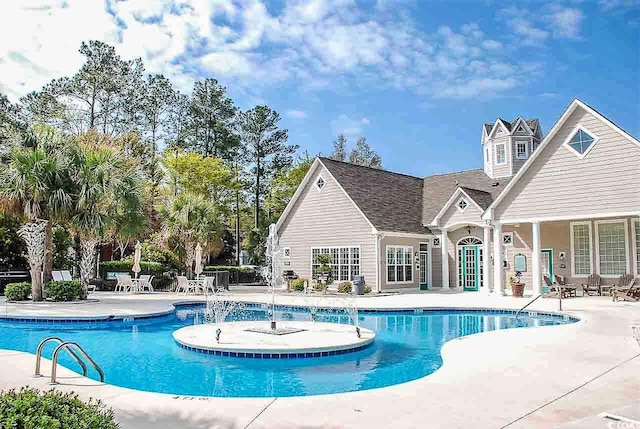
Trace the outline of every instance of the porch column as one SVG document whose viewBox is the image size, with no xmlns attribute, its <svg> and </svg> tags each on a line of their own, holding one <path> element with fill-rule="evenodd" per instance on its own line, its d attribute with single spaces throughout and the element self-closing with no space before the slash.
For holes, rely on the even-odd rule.
<svg viewBox="0 0 640 429">
<path fill-rule="evenodd" d="M 448 240 L 447 230 L 442 228 L 441 243 L 441 257 L 442 261 L 441 265 L 442 269 L 442 286 L 443 290 L 449 290 L 449 277 Z"/>
<path fill-rule="evenodd" d="M 495 294 L 504 295 L 504 289 L 503 274 L 504 270 L 502 265 L 503 261 L 502 231 L 500 223 L 495 223 L 493 231 L 493 291 Z"/>
<path fill-rule="evenodd" d="M 540 222 L 532 222 L 533 243 L 533 247 L 532 252 L 533 252 L 532 261 L 532 277 L 533 295 L 536 296 L 542 293 L 541 274 L 541 245 Z"/>
<path fill-rule="evenodd" d="M 486 226 L 482 229 L 484 230 L 483 253 L 483 285 L 485 293 L 489 293 L 491 289 L 491 265 L 490 263 L 491 259 L 490 255 L 491 255 L 491 226 Z"/>
</svg>

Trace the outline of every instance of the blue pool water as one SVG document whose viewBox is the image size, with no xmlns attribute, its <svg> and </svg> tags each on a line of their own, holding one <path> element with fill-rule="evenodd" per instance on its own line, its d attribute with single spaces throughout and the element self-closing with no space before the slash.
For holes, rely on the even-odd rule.
<svg viewBox="0 0 640 429">
<path fill-rule="evenodd" d="M 360 325 L 377 332 L 376 340 L 371 347 L 349 354 L 315 358 L 285 359 L 252 359 L 214 356 L 184 349 L 175 343 L 172 334 L 176 329 L 202 321 L 203 306 L 181 306 L 170 316 L 130 321 L 63 323 L 0 321 L 0 348 L 19 350 L 34 353 L 40 341 L 49 336 L 58 336 L 64 340 L 78 342 L 104 370 L 106 383 L 134 389 L 182 395 L 233 397 L 279 397 L 335 393 L 383 387 L 416 379 L 436 371 L 442 364 L 440 349 L 445 342 L 458 337 L 491 330 L 569 323 L 573 320 L 555 316 L 536 316 L 522 315 L 516 320 L 514 314 L 483 311 L 427 311 L 417 314 L 404 312 L 360 313 Z M 277 311 L 277 319 L 310 320 L 310 314 L 304 311 Z M 319 313 L 318 321 L 349 323 L 349 316 Z M 244 318 L 260 320 L 267 318 L 264 310 L 256 309 L 245 310 Z M 60 362 L 67 367 L 79 372 L 77 364 L 64 355 Z M 50 343 L 45 349 L 44 356 L 50 358 L 55 345 Z M 90 371 L 90 376 L 97 379 L 97 375 Z M 43 373 L 50 374 L 47 367 Z"/>
</svg>

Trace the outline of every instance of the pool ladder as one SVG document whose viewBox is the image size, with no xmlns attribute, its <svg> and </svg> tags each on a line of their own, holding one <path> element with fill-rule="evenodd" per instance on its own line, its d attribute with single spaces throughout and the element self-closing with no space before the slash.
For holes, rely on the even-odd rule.
<svg viewBox="0 0 640 429">
<path fill-rule="evenodd" d="M 66 342 L 57 337 L 48 337 L 41 341 L 37 348 L 36 359 L 35 376 L 38 377 L 42 376 L 40 372 L 42 353 L 44 346 L 49 342 L 57 342 L 58 344 L 53 353 L 52 360 L 52 367 L 50 384 L 57 384 L 56 379 L 57 364 L 59 355 L 62 350 L 66 350 L 70 355 L 81 367 L 83 371 L 83 376 L 87 377 L 87 367 L 81 358 L 78 353 L 88 361 L 98 373 L 100 377 L 100 382 L 104 382 L 104 372 L 96 362 L 75 342 Z M 73 350 L 74 347 L 76 351 Z"/>
</svg>

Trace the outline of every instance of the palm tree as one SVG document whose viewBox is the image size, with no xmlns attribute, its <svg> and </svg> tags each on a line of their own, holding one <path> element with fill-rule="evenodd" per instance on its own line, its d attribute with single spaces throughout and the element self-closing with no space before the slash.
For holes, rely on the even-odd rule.
<svg viewBox="0 0 640 429">
<path fill-rule="evenodd" d="M 188 275 L 191 276 L 192 266 L 195 260 L 195 248 L 198 242 L 206 245 L 215 237 L 216 225 L 215 210 L 213 204 L 201 196 L 188 193 L 182 193 L 169 201 L 162 211 L 166 226 L 166 231 L 168 238 L 177 244 L 176 249 L 183 259 Z"/>
<path fill-rule="evenodd" d="M 25 221 L 19 233 L 27 245 L 27 252 L 31 271 L 32 297 L 34 301 L 42 300 L 42 278 L 43 262 L 50 261 L 44 265 L 50 269 L 52 243 L 51 234 L 51 226 L 53 218 L 65 216 L 71 206 L 70 183 L 59 149 L 68 141 L 62 136 L 46 126 L 33 127 L 25 133 L 23 140 L 14 146 L 10 154 L 8 163 L 3 165 L 0 170 L 0 200 L 2 211 L 21 216 Z M 45 275 L 45 280 L 50 279 Z"/>
<path fill-rule="evenodd" d="M 105 237 L 106 232 L 113 227 L 119 213 L 137 217 L 142 211 L 142 200 L 141 193 L 142 179 L 137 167 L 124 156 L 117 147 L 105 144 L 99 136 L 95 139 L 89 134 L 81 137 L 76 145 L 71 146 L 67 156 L 71 178 L 74 185 L 74 210 L 70 222 L 80 239 L 81 250 L 80 275 L 82 287 L 81 299 L 86 299 L 88 283 L 96 261 L 96 247 Z"/>
</svg>

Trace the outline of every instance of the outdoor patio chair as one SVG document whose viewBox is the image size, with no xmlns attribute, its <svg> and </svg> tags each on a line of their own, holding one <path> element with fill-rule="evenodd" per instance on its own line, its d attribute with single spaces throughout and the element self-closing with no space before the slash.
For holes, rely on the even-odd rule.
<svg viewBox="0 0 640 429">
<path fill-rule="evenodd" d="M 601 277 L 597 274 L 591 274 L 587 279 L 586 283 L 582 285 L 583 290 L 583 294 L 592 295 L 592 293 L 596 295 L 602 295 L 601 286 Z"/>
<path fill-rule="evenodd" d="M 73 279 L 70 271 L 68 270 L 61 270 L 60 272 L 64 281 L 72 281 Z"/>
<path fill-rule="evenodd" d="M 578 287 L 573 284 L 567 284 L 565 280 L 558 275 L 554 275 L 555 280 L 557 285 L 563 290 L 564 294 L 563 293 L 563 298 L 574 297 L 578 296 L 577 295 L 577 288 Z"/>
<path fill-rule="evenodd" d="M 562 298 L 567 298 L 569 291 L 563 287 L 562 288 L 557 284 L 552 281 L 549 276 L 545 275 L 543 277 L 544 281 L 550 292 L 544 294 L 544 297 L 558 297 L 559 291 L 562 291 Z"/>
<path fill-rule="evenodd" d="M 186 276 L 177 276 L 176 278 L 177 280 L 176 293 L 187 293 L 189 286 L 188 280 Z"/>
<path fill-rule="evenodd" d="M 152 283 L 154 276 L 148 275 L 141 275 L 139 279 L 139 291 L 144 293 L 145 289 L 149 292 L 153 292 L 154 290 L 152 284 Z"/>
<path fill-rule="evenodd" d="M 127 275 L 118 275 L 117 278 L 117 282 L 115 287 L 114 292 L 129 292 L 135 289 L 131 276 Z"/>
<path fill-rule="evenodd" d="M 214 280 L 215 282 L 215 277 L 210 277 L 208 276 L 203 279 L 203 284 L 202 288 L 205 293 L 209 292 L 214 293 L 215 291 L 215 285 Z"/>
<path fill-rule="evenodd" d="M 64 280 L 61 271 L 52 271 L 52 277 L 53 281 L 62 281 Z"/>
<path fill-rule="evenodd" d="M 609 285 L 601 285 L 602 294 L 610 296 L 613 292 L 616 287 L 621 288 L 628 287 L 630 281 L 634 279 L 633 275 L 629 274 L 622 274 L 619 278 L 615 284 Z"/>
<path fill-rule="evenodd" d="M 627 301 L 636 301 L 640 296 L 640 285 L 635 285 L 635 278 L 631 275 L 629 281 L 626 286 L 614 286 L 611 291 L 613 297 L 613 301 L 620 301 L 618 300 Z"/>
</svg>

